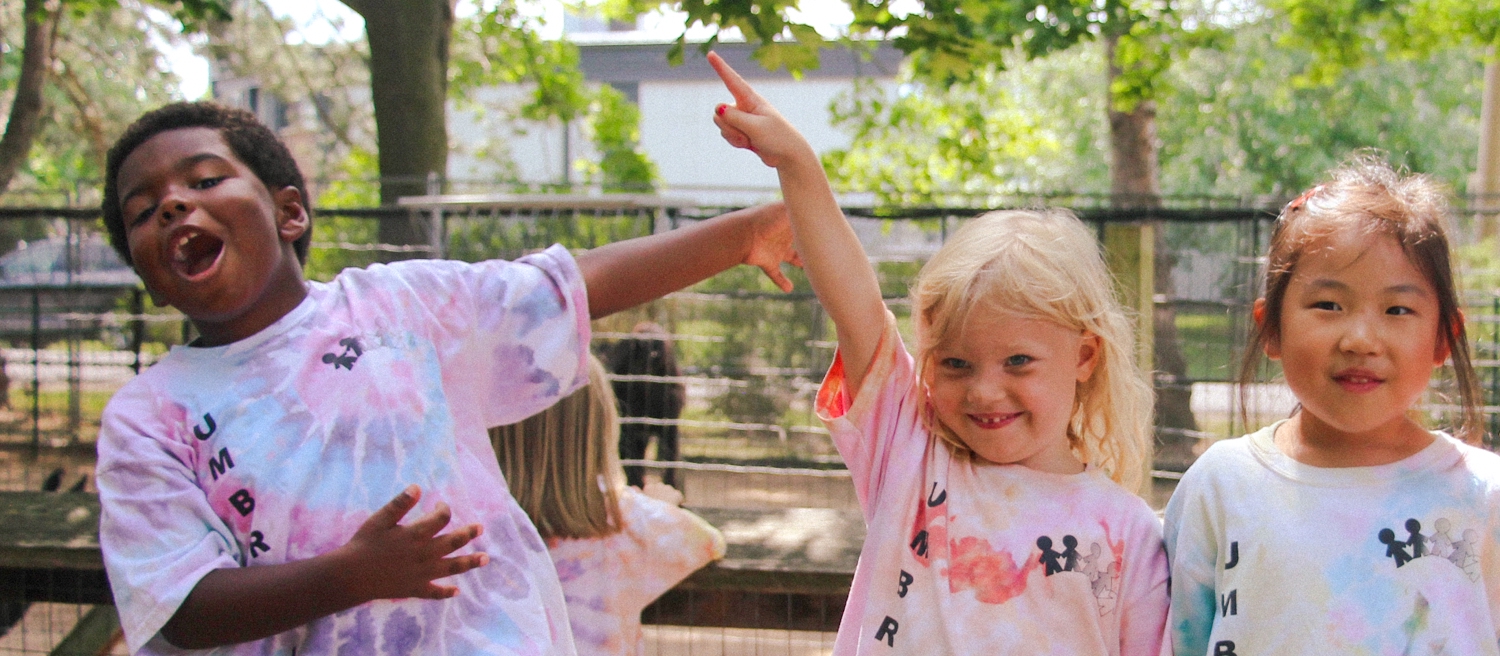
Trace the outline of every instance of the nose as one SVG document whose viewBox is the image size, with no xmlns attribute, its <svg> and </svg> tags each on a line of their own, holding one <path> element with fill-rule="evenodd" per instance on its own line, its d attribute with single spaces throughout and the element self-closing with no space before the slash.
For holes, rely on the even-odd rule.
<svg viewBox="0 0 1500 656">
<path fill-rule="evenodd" d="M 1355 316 L 1350 318 L 1343 332 L 1338 345 L 1341 351 L 1348 353 L 1365 355 L 1374 353 L 1378 351 L 1379 342 L 1376 334 L 1378 330 L 1375 324 L 1375 319 L 1363 316 Z"/>
<path fill-rule="evenodd" d="M 161 221 L 168 224 L 183 219 L 195 209 L 195 204 L 192 199 L 191 192 L 176 184 L 171 184 L 159 202 L 158 215 Z"/>
<path fill-rule="evenodd" d="M 1000 378 L 1000 374 L 990 371 L 973 379 L 965 390 L 967 400 L 970 405 L 978 407 L 983 407 L 1004 399 L 1006 394 L 1003 382 Z"/>
</svg>

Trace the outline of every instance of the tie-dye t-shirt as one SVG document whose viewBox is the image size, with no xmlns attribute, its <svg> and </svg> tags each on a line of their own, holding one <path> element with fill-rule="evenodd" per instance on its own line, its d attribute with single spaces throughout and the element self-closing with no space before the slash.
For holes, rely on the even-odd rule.
<svg viewBox="0 0 1500 656">
<path fill-rule="evenodd" d="M 958 455 L 924 427 L 921 417 L 924 400 L 911 357 L 903 346 L 891 314 L 866 378 L 851 405 L 840 356 L 836 359 L 819 392 L 817 407 L 851 473 L 868 531 L 834 649 L 834 654 L 990 654 L 1159 656 L 1168 603 L 1166 559 L 1162 547 L 1160 522 L 1146 504 L 1092 467 L 1077 475 L 1050 474 L 1015 465 L 998 465 Z"/>
<path fill-rule="evenodd" d="M 440 581 L 458 586 L 459 596 L 445 600 L 383 600 L 361 605 L 267 639 L 214 650 L 224 654 L 525 654 L 574 654 L 560 584 L 538 533 L 507 491 L 486 432 L 487 427 L 518 422 L 585 384 L 589 318 L 582 275 L 565 249 L 557 247 L 515 262 L 414 261 L 346 271 L 329 283 L 308 283 L 309 296 L 287 315 L 254 336 L 222 347 L 176 349 L 117 392 L 102 416 L 97 474 L 102 506 L 100 541 L 130 651 L 177 653 L 158 633 L 200 579 L 213 569 L 276 564 L 305 559 L 342 547 L 368 517 L 412 483 L 423 492 L 407 523 L 445 502 L 453 509 L 450 528 L 479 522 L 485 531 L 457 554 L 485 551 L 489 565 Z"/>
<path fill-rule="evenodd" d="M 726 545 L 723 534 L 693 513 L 626 487 L 619 499 L 623 526 L 620 532 L 602 538 L 555 540 L 549 548 L 560 579 L 579 656 L 632 656 L 645 654 L 640 615 L 649 604 L 699 568 L 724 556 Z"/>
<path fill-rule="evenodd" d="M 1323 468 L 1301 464 L 1281 453 L 1272 442 L 1274 426 L 1211 446 L 1185 475 L 1168 505 L 1165 534 L 1173 569 L 1173 615 L 1171 633 L 1178 656 L 1333 654 L 1356 656 L 1496 655 L 1500 612 L 1500 457 L 1436 432 L 1433 444 L 1400 462 L 1375 467 Z"/>
</svg>

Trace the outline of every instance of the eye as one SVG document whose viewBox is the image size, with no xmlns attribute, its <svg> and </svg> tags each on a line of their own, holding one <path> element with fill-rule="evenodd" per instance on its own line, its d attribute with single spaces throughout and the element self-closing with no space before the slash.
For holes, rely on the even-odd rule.
<svg viewBox="0 0 1500 656">
<path fill-rule="evenodd" d="M 1330 311 L 1338 311 L 1342 309 L 1340 305 L 1337 302 L 1324 300 L 1326 301 L 1316 301 L 1310 304 L 1310 307 L 1314 309 Z"/>
<path fill-rule="evenodd" d="M 128 216 L 128 227 L 134 227 L 146 221 L 154 213 L 158 206 L 153 203 L 143 208 L 131 216 L 128 210 L 121 212 Z"/>
<path fill-rule="evenodd" d="M 1415 310 L 1405 306 L 1392 306 L 1386 310 L 1386 314 L 1391 315 L 1397 315 L 1397 316 L 1414 314 Z"/>
<path fill-rule="evenodd" d="M 956 370 L 962 370 L 967 369 L 971 366 L 969 362 L 960 358 L 948 357 L 950 358 L 944 358 L 939 361 L 940 366 L 945 369 Z"/>
<path fill-rule="evenodd" d="M 193 189 L 207 189 L 215 186 L 224 180 L 226 176 L 215 176 L 203 178 L 192 185 Z"/>
<path fill-rule="evenodd" d="M 1005 361 L 1005 366 L 1010 367 L 1018 367 L 1023 366 L 1032 362 L 1036 359 L 1031 356 L 1022 354 L 1018 354 L 1007 357 Z"/>
</svg>

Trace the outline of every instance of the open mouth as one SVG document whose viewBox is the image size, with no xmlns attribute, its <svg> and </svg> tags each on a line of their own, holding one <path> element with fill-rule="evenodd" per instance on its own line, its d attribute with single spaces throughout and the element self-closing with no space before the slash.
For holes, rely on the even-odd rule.
<svg viewBox="0 0 1500 656">
<path fill-rule="evenodd" d="M 1339 375 L 1334 377 L 1335 382 L 1341 387 L 1348 391 L 1355 392 L 1362 392 L 1372 390 L 1379 386 L 1383 381 L 1382 379 L 1369 374 L 1355 373 Z"/>
<path fill-rule="evenodd" d="M 1020 411 L 1013 413 L 999 413 L 971 414 L 967 415 L 970 420 L 976 426 L 982 429 L 997 429 L 1009 424 L 1021 415 Z"/>
<path fill-rule="evenodd" d="M 213 267 L 222 253 L 224 244 L 222 240 L 206 232 L 194 229 L 187 229 L 177 232 L 172 243 L 171 260 L 173 269 L 182 276 L 191 279 L 202 275 Z"/>
</svg>

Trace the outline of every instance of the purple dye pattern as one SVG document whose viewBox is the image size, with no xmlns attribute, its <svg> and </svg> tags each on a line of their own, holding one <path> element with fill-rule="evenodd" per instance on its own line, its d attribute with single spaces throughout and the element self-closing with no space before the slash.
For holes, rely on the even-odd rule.
<svg viewBox="0 0 1500 656">
<path fill-rule="evenodd" d="M 530 520 L 518 506 L 510 506 L 510 519 L 515 525 L 515 531 L 524 545 L 534 553 L 542 553 L 546 551 L 546 545 L 543 543 Z"/>
<path fill-rule="evenodd" d="M 531 592 L 529 584 L 521 568 L 503 558 L 495 558 L 493 554 L 489 565 L 470 571 L 479 573 L 479 578 L 485 579 L 482 583 L 477 581 L 473 584 L 482 585 L 485 589 L 494 590 L 507 599 L 512 600 L 519 600 L 528 596 Z"/>
<path fill-rule="evenodd" d="M 361 606 L 354 611 L 354 624 L 349 627 L 338 632 L 338 636 L 341 642 L 336 656 L 363 656 L 374 653 L 376 638 L 372 612 L 369 606 Z"/>
<path fill-rule="evenodd" d="M 496 371 L 505 373 L 526 372 L 521 380 L 512 378 L 495 382 L 496 398 L 513 398 L 518 394 L 541 392 L 541 396 L 554 397 L 559 395 L 562 383 L 550 373 L 536 366 L 534 352 L 531 347 L 523 344 L 510 343 L 497 346 L 492 356 L 496 361 L 506 363 L 504 367 L 497 368 Z M 537 386 L 544 386 L 538 390 Z"/>
<path fill-rule="evenodd" d="M 554 562 L 559 576 L 560 581 L 565 583 L 573 580 L 587 572 L 578 559 L 565 559 Z"/>
<path fill-rule="evenodd" d="M 511 312 L 523 318 L 517 329 L 517 334 L 524 337 L 548 320 L 563 314 L 563 306 L 559 303 L 555 289 L 538 286 L 531 289 L 525 297 L 517 300 L 516 304 L 511 307 Z"/>
<path fill-rule="evenodd" d="M 336 627 L 336 621 L 339 615 L 334 615 L 333 621 L 323 622 L 315 622 L 305 625 L 307 633 L 300 649 L 295 649 L 293 653 L 299 652 L 310 654 L 329 654 L 334 653 L 334 631 Z"/>
<path fill-rule="evenodd" d="M 421 641 L 422 633 L 421 627 L 417 620 L 403 609 L 399 608 L 393 611 L 387 619 L 382 628 L 382 640 L 381 653 L 390 655 L 409 656 L 414 653 Z"/>
</svg>

